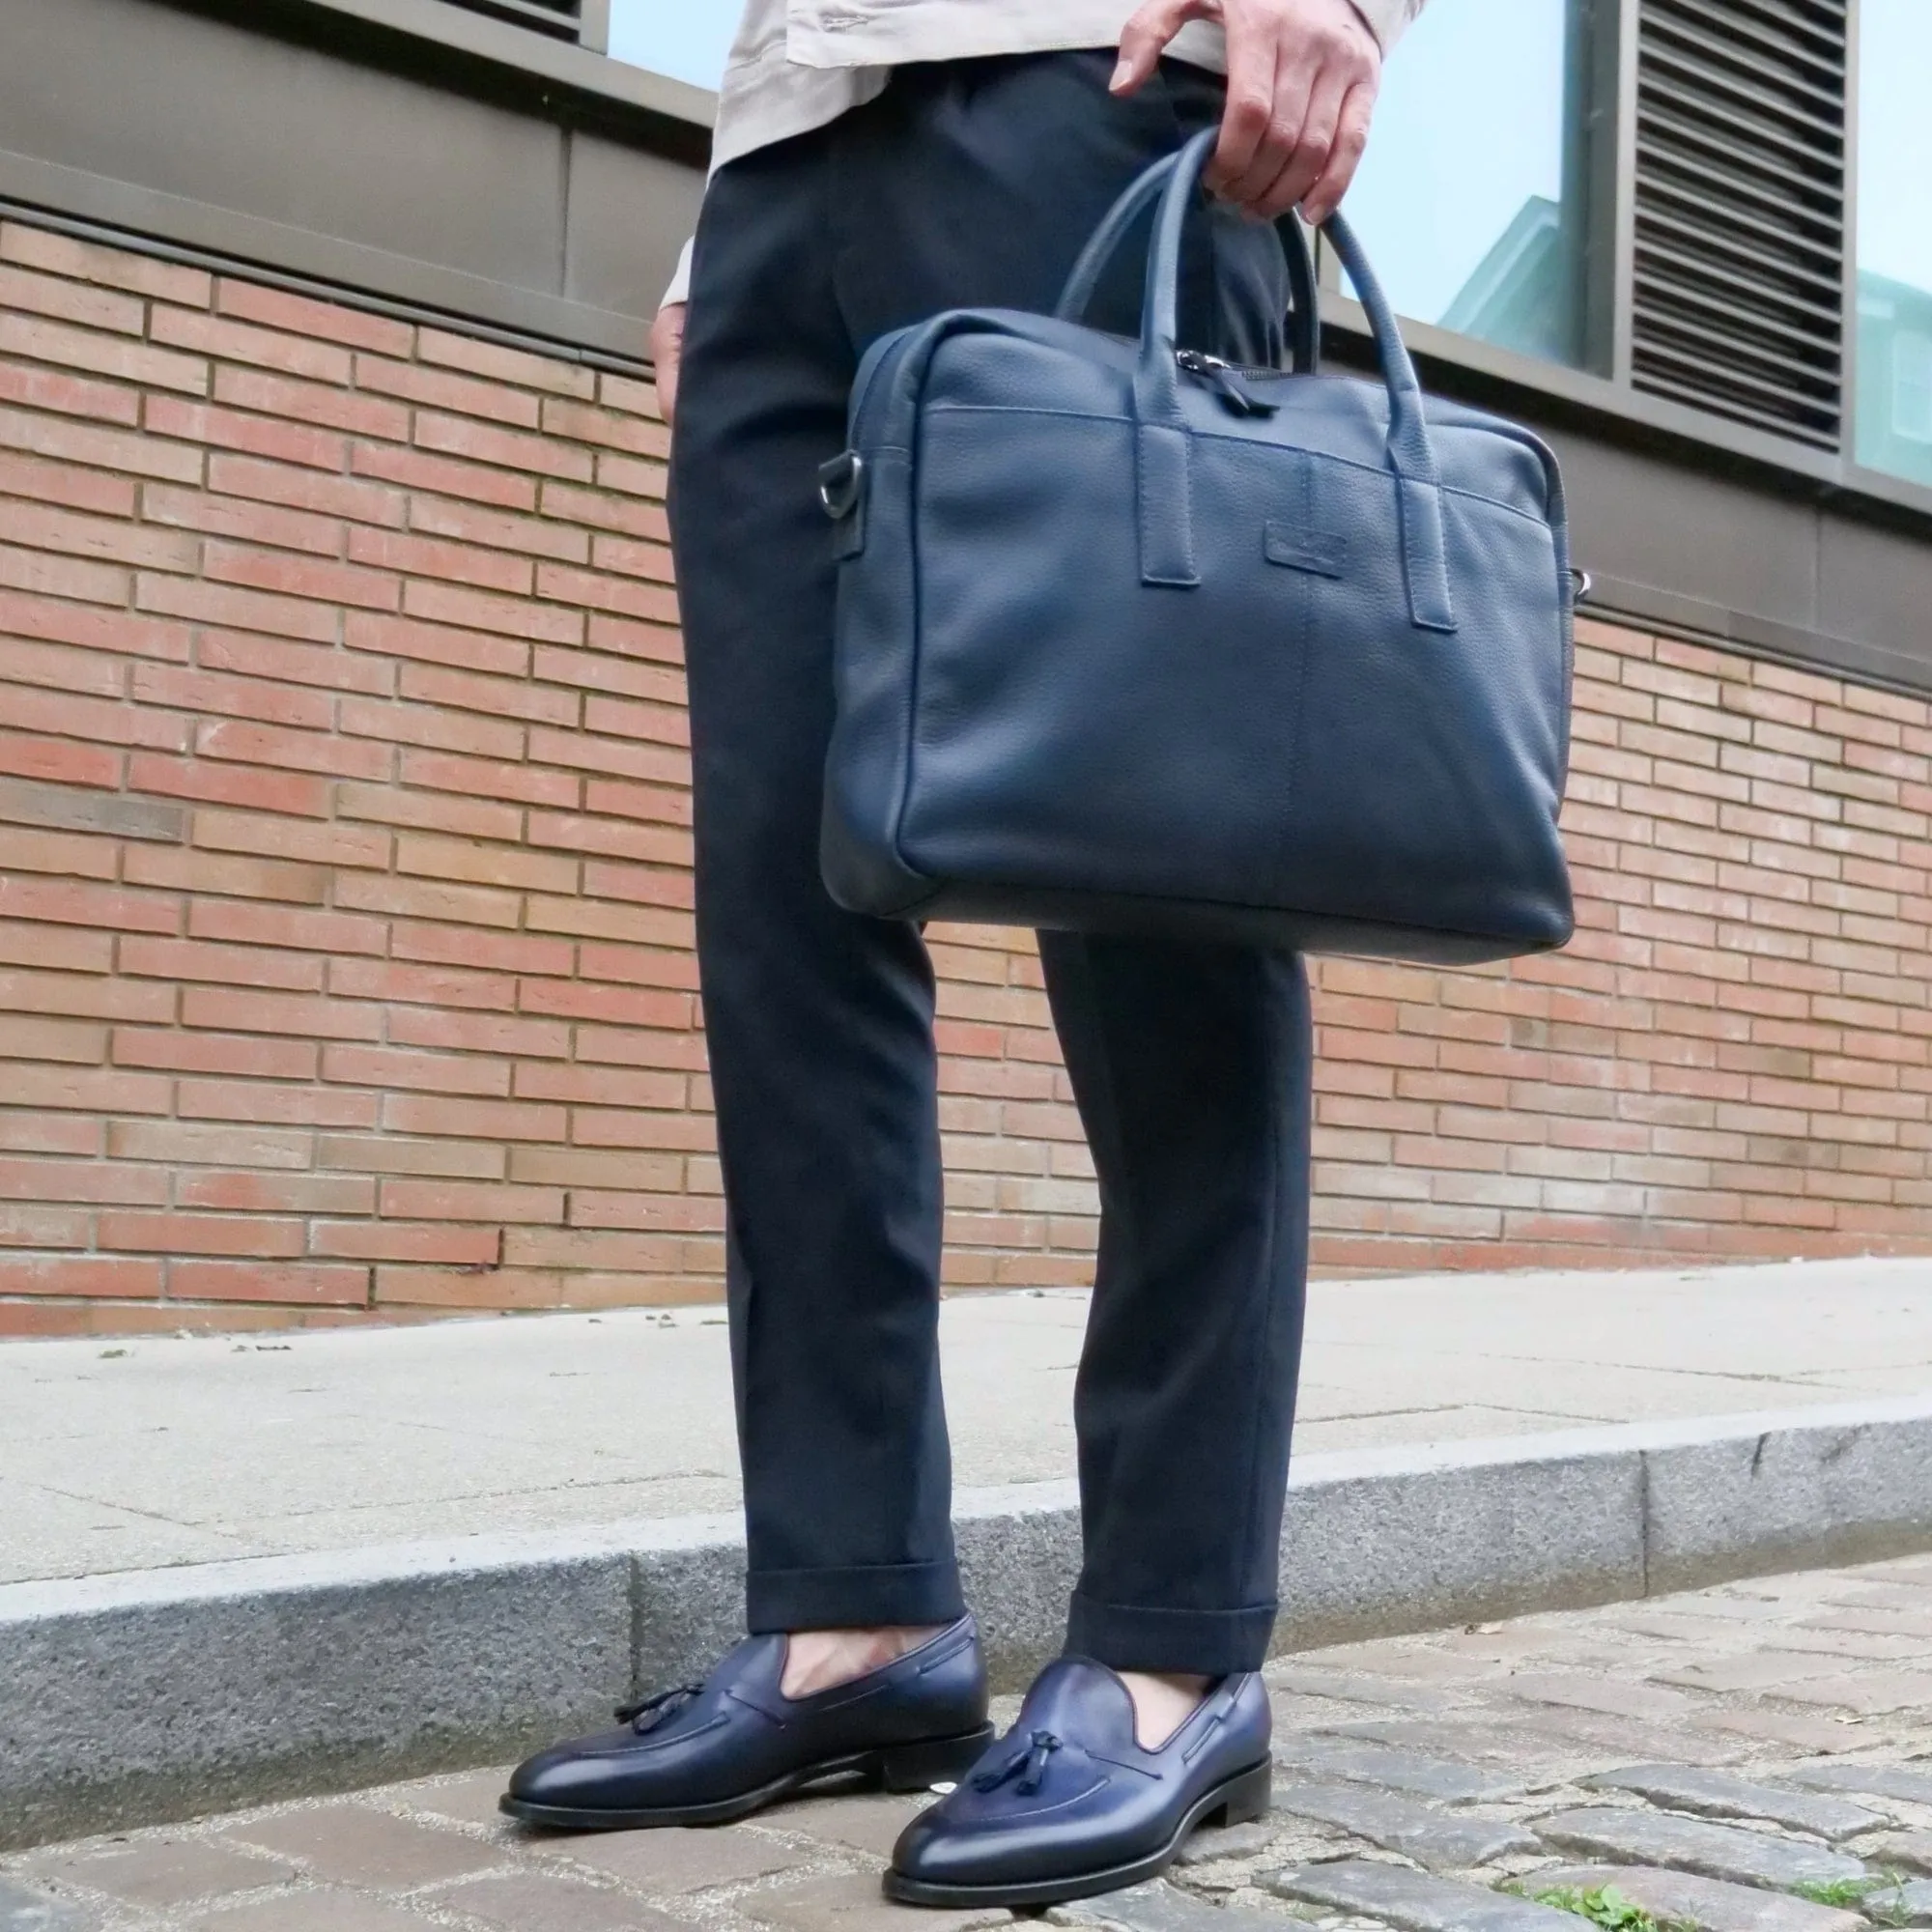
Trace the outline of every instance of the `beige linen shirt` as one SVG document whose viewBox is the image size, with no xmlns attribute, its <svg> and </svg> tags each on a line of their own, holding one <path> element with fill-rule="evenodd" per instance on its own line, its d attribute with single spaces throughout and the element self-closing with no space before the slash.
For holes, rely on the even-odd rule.
<svg viewBox="0 0 1932 1932">
<path fill-rule="evenodd" d="M 713 145 L 713 169 L 758 148 L 829 123 L 880 94 L 894 65 L 1115 44 L 1137 0 L 748 0 L 724 77 Z M 1426 0 L 1351 0 L 1387 53 Z M 1185 26 L 1170 46 L 1172 56 L 1219 72 L 1226 68 L 1220 27 L 1198 22 Z M 691 251 L 688 243 L 664 304 L 687 299 Z"/>
</svg>

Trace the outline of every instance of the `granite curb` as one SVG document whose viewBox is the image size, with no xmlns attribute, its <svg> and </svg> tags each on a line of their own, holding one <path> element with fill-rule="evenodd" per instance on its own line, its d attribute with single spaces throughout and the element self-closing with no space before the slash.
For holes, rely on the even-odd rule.
<svg viewBox="0 0 1932 1932">
<path fill-rule="evenodd" d="M 0 1849 L 505 1758 L 565 1727 L 600 1721 L 626 1689 L 680 1681 L 737 1635 L 743 1554 L 736 1517 L 694 1517 L 183 1567 L 0 1587 Z M 1747 1576 L 1932 1548 L 1932 1395 L 1824 1407 L 1303 1457 L 1293 1474 L 1282 1540 L 1280 1650 L 1676 1591 Z M 1057 1646 L 1079 1549 L 1077 1497 L 1069 1482 L 962 1492 L 955 1507 L 960 1556 L 1002 1687 L 1013 1688 Z"/>
</svg>

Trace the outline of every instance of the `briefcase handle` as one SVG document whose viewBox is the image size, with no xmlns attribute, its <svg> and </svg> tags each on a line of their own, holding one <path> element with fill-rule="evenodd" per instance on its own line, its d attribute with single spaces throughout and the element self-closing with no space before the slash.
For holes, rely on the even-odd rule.
<svg viewBox="0 0 1932 1932">
<path fill-rule="evenodd" d="M 1148 584 L 1188 586 L 1197 582 L 1189 480 L 1192 438 L 1180 402 L 1178 323 L 1179 257 L 1185 221 L 1218 130 L 1210 127 L 1192 137 L 1177 156 L 1151 167 L 1162 192 L 1146 271 L 1140 346 L 1133 386 L 1142 579 Z M 1441 482 L 1425 416 L 1422 389 L 1386 297 L 1345 217 L 1336 213 L 1322 224 L 1367 315 L 1388 401 L 1385 461 L 1395 485 L 1406 584 L 1411 621 L 1417 628 L 1447 633 L 1457 629 L 1447 575 Z M 1313 299 L 1307 314 L 1319 322 Z"/>
<path fill-rule="evenodd" d="M 1069 274 L 1054 312 L 1057 318 L 1077 323 L 1084 321 L 1103 270 L 1122 244 L 1133 223 L 1160 194 L 1181 157 L 1176 153 L 1150 166 L 1123 190 L 1094 231 Z M 1304 225 L 1292 211 L 1277 222 L 1292 297 L 1284 329 L 1294 372 L 1305 374 L 1320 373 L 1319 299 L 1313 256 Z"/>
</svg>

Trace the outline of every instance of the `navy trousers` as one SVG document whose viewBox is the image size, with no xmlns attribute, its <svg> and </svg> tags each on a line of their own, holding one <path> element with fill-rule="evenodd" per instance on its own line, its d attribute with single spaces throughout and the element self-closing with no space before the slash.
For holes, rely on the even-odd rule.
<svg viewBox="0 0 1932 1932">
<path fill-rule="evenodd" d="M 824 892 L 815 853 L 831 712 L 835 570 L 814 470 L 843 446 L 847 397 L 860 354 L 878 334 L 952 305 L 1050 308 L 1080 245 L 1122 185 L 1220 112 L 1219 82 L 1175 63 L 1128 103 L 1107 97 L 1111 54 L 1086 51 L 902 68 L 869 105 L 724 167 L 709 185 L 700 219 L 672 462 L 671 520 L 687 645 L 694 757 L 698 951 L 728 1214 L 728 1294 L 749 1542 L 749 1621 L 753 1631 L 947 1621 L 962 1610 L 950 1524 L 950 1462 L 935 1343 L 942 1216 L 931 967 L 918 927 L 843 913 Z M 1086 1559 L 1069 1613 L 1068 1647 L 1119 1667 L 1219 1674 L 1259 1664 L 1271 1628 L 1305 1280 L 1311 1027 L 1300 961 L 1255 949 L 1040 934 L 1051 1007 L 1098 1174 L 1102 1217 L 1097 1276 L 1075 1397 Z M 1285 277 L 1274 232 L 1226 215 L 1203 222 L 1183 267 L 1184 333 L 1236 360 L 1278 347 Z M 1141 262 L 1117 263 L 1094 306 L 1099 327 L 1137 329 Z"/>
</svg>

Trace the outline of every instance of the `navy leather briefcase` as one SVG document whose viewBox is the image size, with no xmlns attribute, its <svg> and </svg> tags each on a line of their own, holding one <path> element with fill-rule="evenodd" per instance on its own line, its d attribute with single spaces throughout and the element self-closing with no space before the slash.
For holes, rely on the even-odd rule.
<svg viewBox="0 0 1932 1932">
<path fill-rule="evenodd" d="M 848 450 L 820 473 L 839 561 L 835 723 L 820 843 L 825 881 L 838 904 L 867 914 L 1193 936 L 1437 962 L 1479 961 L 1561 946 L 1574 923 L 1557 814 L 1566 775 L 1573 597 L 1561 484 L 1551 452 L 1530 433 L 1497 417 L 1423 396 L 1389 306 L 1344 220 L 1325 229 L 1366 307 L 1380 356 L 1381 384 L 1305 372 L 1234 370 L 1175 341 L 1179 252 L 1212 130 L 1144 175 L 1096 231 L 1055 318 L 1003 310 L 955 310 L 881 339 L 865 356 L 853 395 Z M 1139 343 L 1084 328 L 1077 319 L 1103 258 L 1158 192 Z M 1314 285 L 1303 244 L 1290 248 L 1304 367 L 1312 363 Z"/>
</svg>

